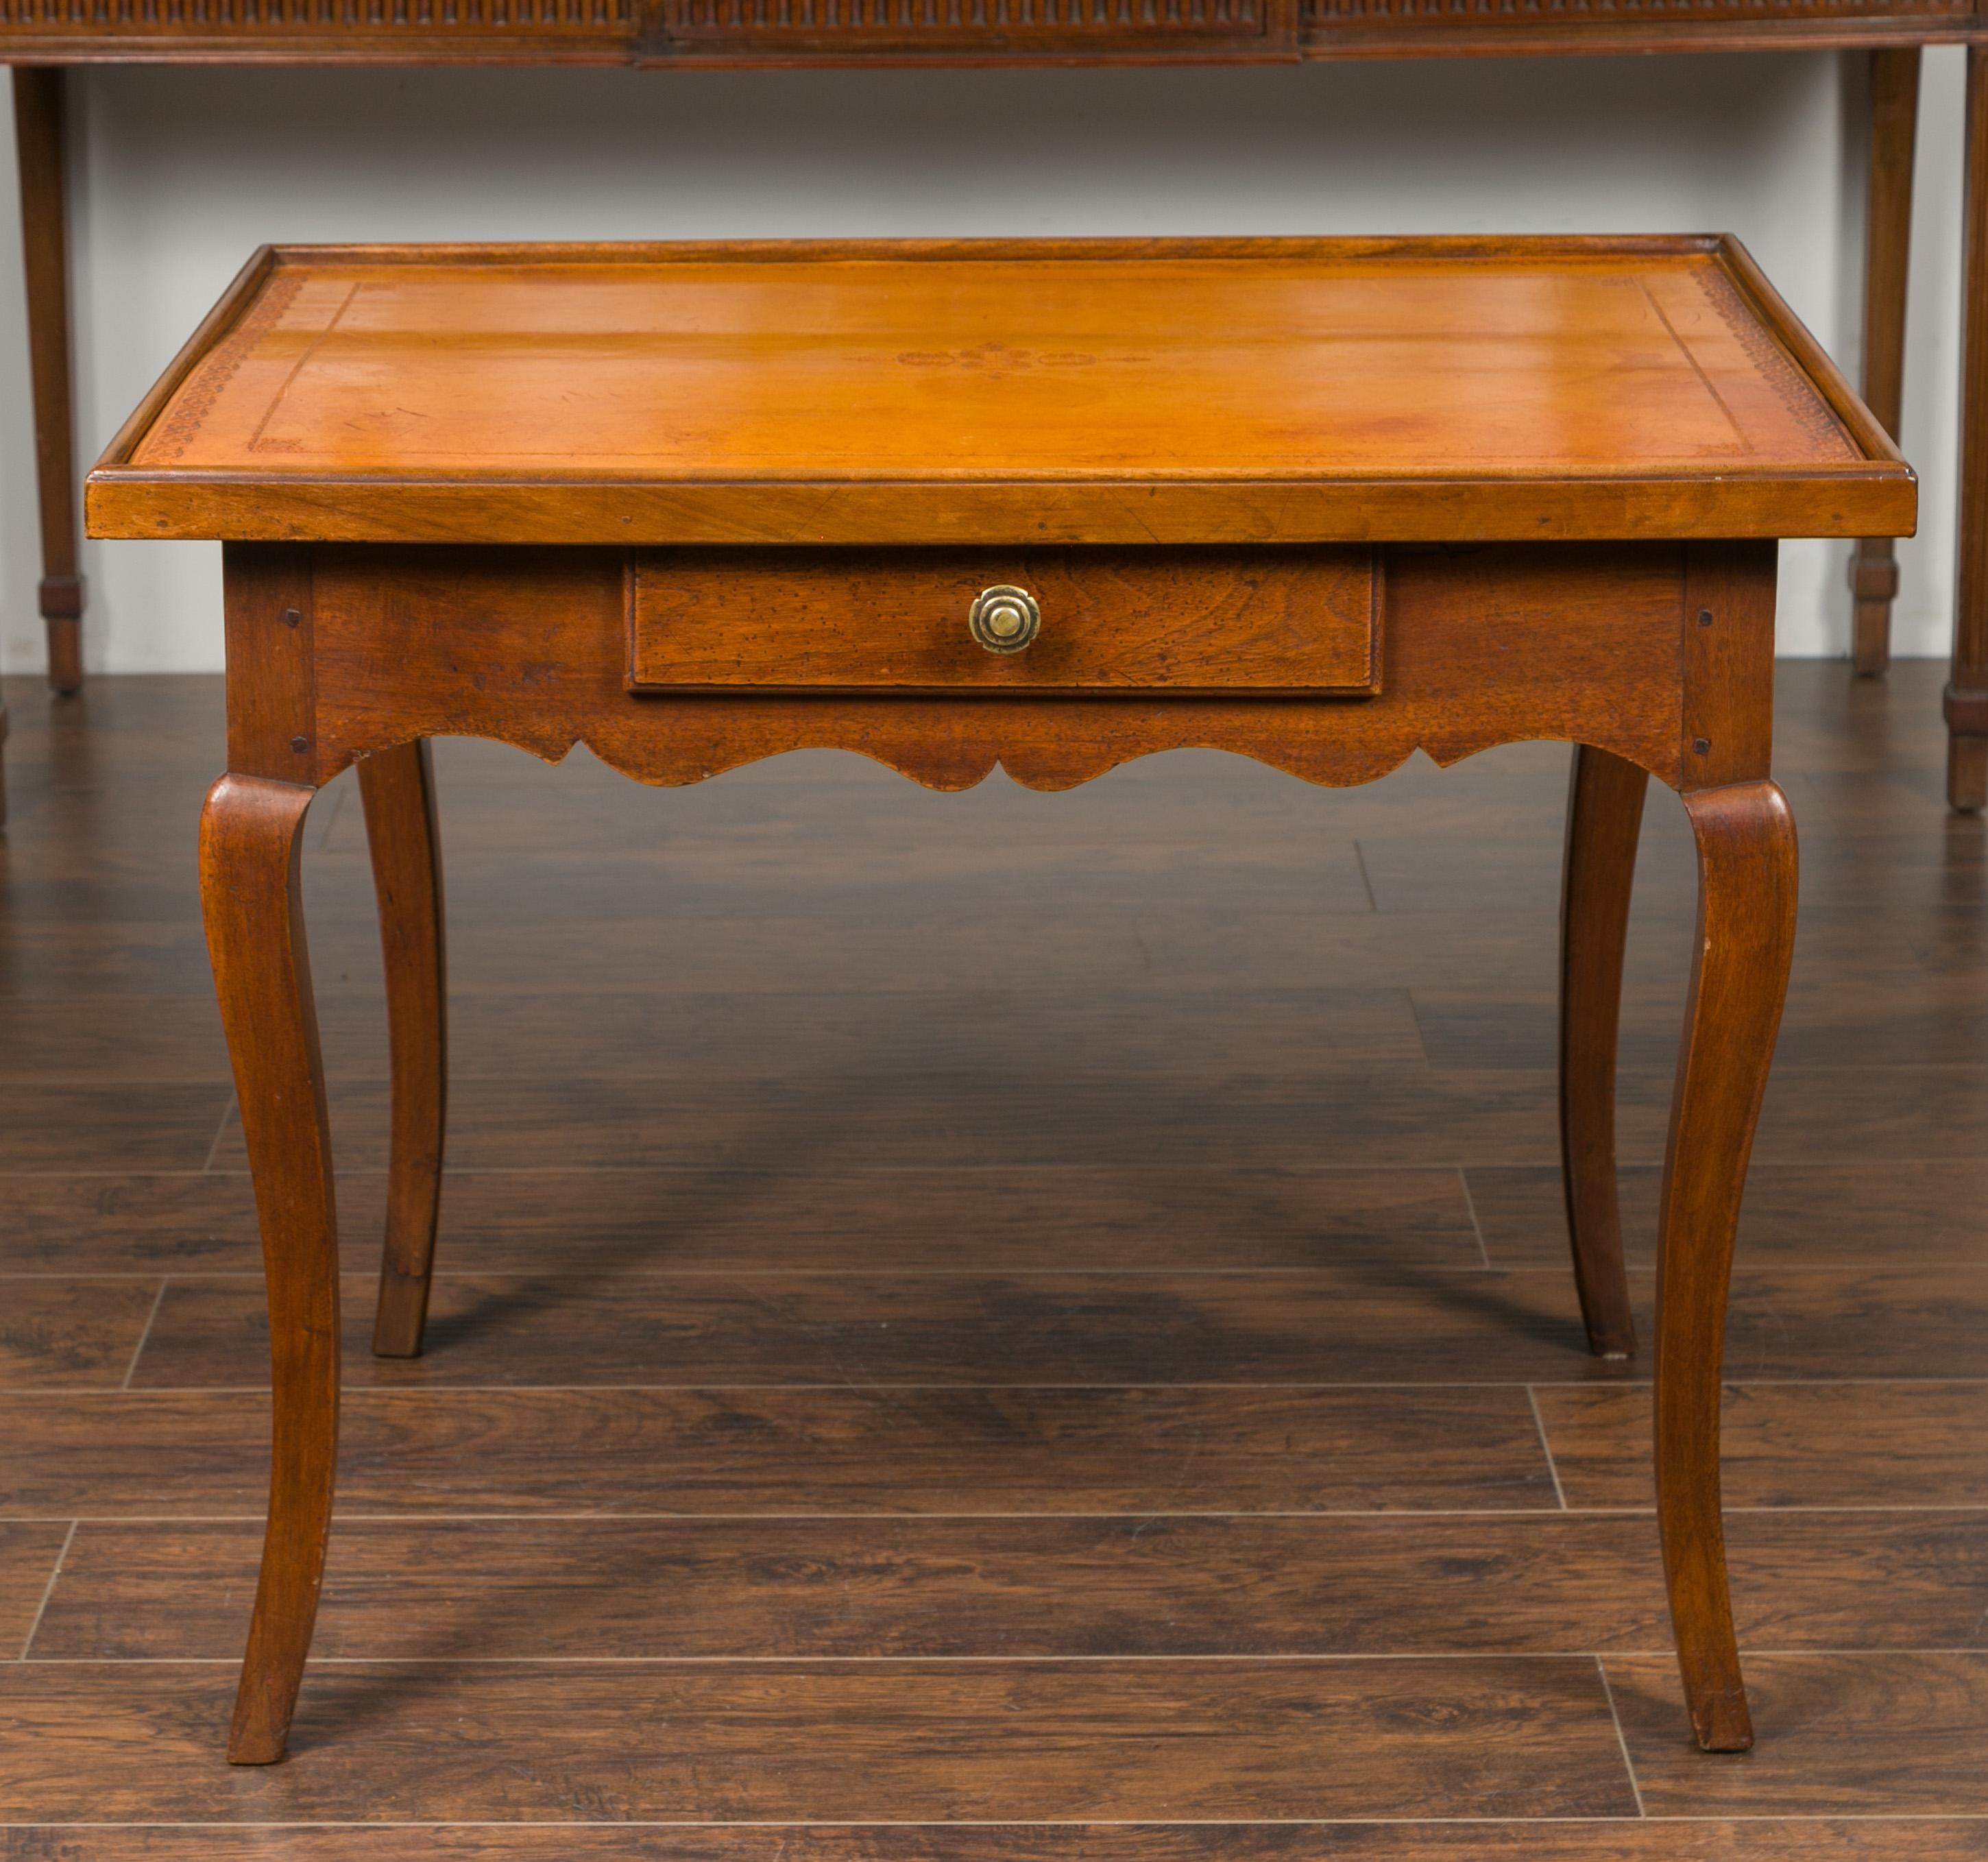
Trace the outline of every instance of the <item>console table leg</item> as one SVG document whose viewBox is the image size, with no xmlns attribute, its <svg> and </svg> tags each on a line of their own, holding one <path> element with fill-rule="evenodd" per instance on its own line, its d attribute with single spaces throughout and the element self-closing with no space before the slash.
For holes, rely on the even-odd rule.
<svg viewBox="0 0 1988 1862">
<path fill-rule="evenodd" d="M 83 682 L 80 637 L 84 589 L 80 576 L 72 438 L 73 416 L 65 184 L 64 71 L 58 66 L 15 66 L 13 83 L 42 558 L 39 604 L 47 627 L 49 683 L 59 693 L 74 692 Z"/>
<path fill-rule="evenodd" d="M 200 862 L 203 913 L 255 1191 L 267 1280 L 272 1370 L 273 1434 L 269 1510 L 260 1576 L 228 1745 L 231 1762 L 257 1765 L 280 1759 L 314 1626 L 333 1499 L 339 1399 L 339 1282 L 333 1176 L 322 1065 L 299 894 L 300 828 L 313 790 L 276 780 L 225 775 L 211 789 L 201 823 Z"/>
<path fill-rule="evenodd" d="M 1973 812 L 1988 805 L 1988 46 L 1975 45 L 1968 51 L 1961 371 L 1962 394 L 1956 611 L 1951 674 L 1944 705 L 1949 735 L 1948 797 L 1954 809 Z"/>
<path fill-rule="evenodd" d="M 1615 1066 L 1625 948 L 1639 832 L 1648 778 L 1642 769 L 1607 752 L 1578 745 L 1573 759 L 1564 858 L 1560 947 L 1560 1117 L 1565 1203 L 1577 1288 L 1591 1350 L 1598 1357 L 1632 1356 L 1635 1341 L 1625 1267 L 1615 1165 Z"/>
<path fill-rule="evenodd" d="M 1880 423 L 1896 440 L 1901 419 L 1914 161 L 1920 76 L 1921 52 L 1915 48 L 1881 49 L 1871 54 L 1871 93 L 1863 332 L 1862 397 Z M 1892 606 L 1898 586 L 1894 540 L 1863 539 L 1851 563 L 1850 578 L 1854 600 L 1854 664 L 1860 676 L 1881 676 L 1889 667 Z"/>
<path fill-rule="evenodd" d="M 386 1238 L 373 1347 L 377 1356 L 413 1357 L 420 1353 L 433 1262 L 445 1131 L 446 1073 L 446 995 L 441 873 L 431 749 L 424 739 L 368 756 L 357 765 L 379 909 L 384 958 L 391 1064 L 391 1133 Z"/>
<path fill-rule="evenodd" d="M 1733 1244 L 1747 1165 L 1785 993 L 1795 925 L 1797 860 L 1793 819 L 1777 786 L 1760 780 L 1685 796 L 1697 842 L 1700 884 L 1697 934 L 1685 1027 L 1672 1106 L 1662 1201 L 1655 1381 L 1655 1457 L 1659 1532 L 1680 1665 L 1694 1731 L 1706 1750 L 1746 1750 L 1753 1739 L 1732 1618 L 1721 1519 L 1719 1444 L 1722 1358 Z"/>
</svg>

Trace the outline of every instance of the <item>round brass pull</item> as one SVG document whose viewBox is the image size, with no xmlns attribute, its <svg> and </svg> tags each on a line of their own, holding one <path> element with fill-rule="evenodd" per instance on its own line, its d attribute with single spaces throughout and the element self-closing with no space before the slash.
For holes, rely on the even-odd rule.
<svg viewBox="0 0 1988 1862">
<path fill-rule="evenodd" d="M 969 630 L 974 639 L 988 651 L 1004 654 L 1021 652 L 1034 640 L 1040 627 L 1040 611 L 1034 598 L 1023 589 L 1010 585 L 997 585 L 983 590 L 974 600 L 969 615 Z"/>
</svg>

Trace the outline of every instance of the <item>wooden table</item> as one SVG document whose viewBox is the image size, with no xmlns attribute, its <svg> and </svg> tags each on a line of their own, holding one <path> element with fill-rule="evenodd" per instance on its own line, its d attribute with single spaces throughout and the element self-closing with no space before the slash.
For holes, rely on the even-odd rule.
<svg viewBox="0 0 1988 1862">
<path fill-rule="evenodd" d="M 1680 792 L 1699 847 L 1702 907 L 1663 1191 L 1655 1401 L 1658 1519 L 1691 1722 L 1708 1749 L 1750 1743 L 1721 1544 L 1717 1435 L 1724 1304 L 1734 1223 L 1784 989 L 1795 918 L 1794 829 L 1770 771 L 1776 538 L 1910 533 L 1915 487 L 1884 433 L 1736 245 L 1699 238 L 296 248 L 259 253 L 89 478 L 92 534 L 225 541 L 229 745 L 201 831 L 203 901 L 263 1232 L 271 1315 L 276 1428 L 268 1537 L 229 1756 L 246 1763 L 281 1757 L 309 1641 L 331 1507 L 338 1401 L 338 1290 L 332 1165 L 298 880 L 302 822 L 318 787 L 357 762 L 382 914 L 394 1079 L 389 1212 L 375 1350 L 419 1351 L 437 1221 L 445 1098 L 441 890 L 428 737 L 484 735 L 556 759 L 578 742 L 639 781 L 678 785 L 803 745 L 859 750 L 935 789 L 963 789 L 995 769 L 1050 790 L 1176 745 L 1230 749 L 1327 785 L 1375 780 L 1419 747 L 1442 763 L 1520 738 L 1574 742 L 1562 939 L 1562 1126 L 1574 1262 L 1592 1349 L 1633 1350 L 1614 1174 L 1614 1053 L 1631 880 L 1648 776 Z"/>
<path fill-rule="evenodd" d="M 1933 43 L 1969 43 L 1959 565 L 1950 687 L 1949 798 L 1957 808 L 1988 806 L 1988 0 L 1557 0 L 1488 6 L 1481 0 L 20 0 L 0 9 L 0 58 L 13 63 L 42 550 L 40 606 L 47 625 L 51 681 L 59 692 L 79 688 L 83 600 L 75 515 L 65 191 L 64 73 L 67 67 L 109 63 L 292 65 L 469 63 L 677 66 L 1204 63 L 1325 59 L 1837 49 L 1868 50 L 1871 65 L 1862 393 L 1887 431 L 1897 434 L 1902 394 L 1909 250 L 1921 48 Z M 1885 671 L 1898 573 L 1890 538 L 1865 538 L 1851 566 L 1855 668 L 1866 675 Z"/>
</svg>

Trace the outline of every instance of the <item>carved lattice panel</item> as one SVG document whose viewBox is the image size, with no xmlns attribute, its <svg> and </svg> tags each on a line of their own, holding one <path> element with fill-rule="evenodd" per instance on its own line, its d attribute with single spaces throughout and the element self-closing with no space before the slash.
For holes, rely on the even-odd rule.
<svg viewBox="0 0 1988 1862">
<path fill-rule="evenodd" d="M 1321 31 L 1357 27 L 1444 29 L 1513 27 L 1694 25 L 1709 23 L 1737 26 L 1799 21 L 1973 19 L 1975 0 L 1301 0 L 1304 26 Z"/>
<path fill-rule="evenodd" d="M 34 36 L 367 39 L 534 38 L 627 39 L 637 26 L 638 0 L 0 0 L 0 33 Z"/>
<path fill-rule="evenodd" d="M 851 52 L 928 46 L 935 51 L 1068 46 L 1102 50 L 1121 43 L 1155 46 L 1263 41 L 1270 19 L 1282 11 L 1274 0 L 666 0 L 668 37 L 694 50 L 709 46 L 770 50 L 786 44 Z"/>
</svg>

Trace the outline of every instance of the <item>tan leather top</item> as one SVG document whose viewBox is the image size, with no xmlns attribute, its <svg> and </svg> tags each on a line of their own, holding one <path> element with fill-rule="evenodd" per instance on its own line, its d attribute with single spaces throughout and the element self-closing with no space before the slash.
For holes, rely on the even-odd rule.
<svg viewBox="0 0 1988 1862">
<path fill-rule="evenodd" d="M 224 475 L 272 487 L 337 484 L 349 517 L 370 500 L 381 512 L 377 534 L 404 535 L 382 498 L 386 483 L 696 487 L 752 532 L 754 488 L 925 487 L 918 509 L 952 514 L 931 540 L 950 540 L 977 487 L 1196 488 L 1256 508 L 1279 487 L 1502 486 L 1505 535 L 1540 534 L 1526 496 L 1543 482 L 1784 482 L 1773 524 L 1823 534 L 1851 521 L 1844 507 L 1910 483 L 1840 380 L 1821 380 L 1806 338 L 1712 242 L 330 250 L 275 255 L 105 468 L 166 482 Z M 1732 499 L 1729 534 L 1760 534 L 1753 508 Z M 211 482 L 186 507 L 225 520 Z M 113 534 L 262 534 L 214 526 Z"/>
</svg>

